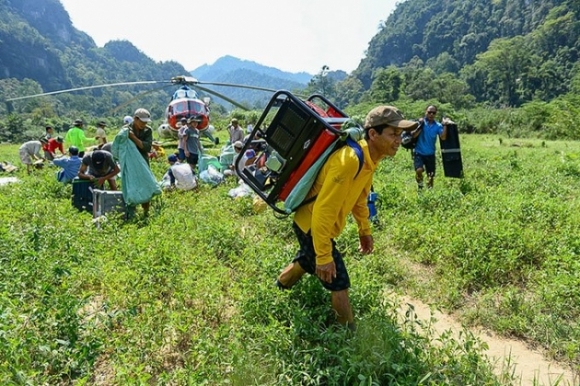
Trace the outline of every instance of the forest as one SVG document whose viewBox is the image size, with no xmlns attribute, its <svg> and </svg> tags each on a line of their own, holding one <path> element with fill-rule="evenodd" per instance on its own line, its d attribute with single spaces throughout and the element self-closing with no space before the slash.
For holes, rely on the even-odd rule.
<svg viewBox="0 0 580 386">
<path fill-rule="evenodd" d="M 408 0 L 399 4 L 380 26 L 358 68 L 350 74 L 341 74 L 323 64 L 304 90 L 291 90 L 301 94 L 321 93 L 343 108 L 389 102 L 400 107 L 414 106 L 416 102 L 439 105 L 441 111 L 455 120 L 466 133 L 498 133 L 510 136 L 529 136 L 548 139 L 580 139 L 580 130 L 573 124 L 578 112 L 580 88 L 579 52 L 580 48 L 580 2 L 573 0 L 446 0 L 439 2 L 424 0 Z M 4 54 L 0 57 L 0 95 L 2 100 L 54 90 L 98 84 L 168 78 L 188 72 L 177 62 L 155 62 L 127 41 L 111 41 L 100 49 L 89 36 L 73 28 L 68 15 L 58 0 L 0 0 L 0 48 Z M 161 116 L 168 101 L 168 92 L 129 87 L 121 89 L 108 88 L 0 104 L 0 142 L 21 141 L 29 137 L 28 129 L 49 123 L 66 132 L 70 120 L 82 115 L 88 121 L 121 114 L 114 110 L 141 92 L 149 92 L 143 98 L 128 104 L 125 110 L 130 111 L 139 104 L 148 105 L 154 116 Z M 239 83 L 260 86 L 259 77 L 234 79 Z M 217 118 L 231 112 L 216 105 L 212 112 Z M 411 118 L 423 112 L 411 107 L 405 111 Z M 262 105 L 251 105 L 259 112 Z"/>
</svg>

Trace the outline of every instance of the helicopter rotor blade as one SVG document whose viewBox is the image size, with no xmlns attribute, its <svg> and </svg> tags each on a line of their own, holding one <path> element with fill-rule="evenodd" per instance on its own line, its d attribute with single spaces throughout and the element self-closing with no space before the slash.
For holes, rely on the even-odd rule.
<svg viewBox="0 0 580 386">
<path fill-rule="evenodd" d="M 123 108 L 126 107 L 135 101 L 147 95 L 161 90 L 167 88 L 173 84 L 168 84 L 160 87 L 145 91 L 138 94 L 110 110 L 110 113 L 114 113 Z"/>
<path fill-rule="evenodd" d="M 240 103 L 235 101 L 228 97 L 218 92 L 199 85 L 194 86 L 201 90 L 218 97 L 225 100 L 233 105 L 234 105 L 244 110 L 248 111 L 251 109 L 246 106 Z"/>
<path fill-rule="evenodd" d="M 108 87 L 113 87 L 129 85 L 141 85 L 148 84 L 169 83 L 166 81 L 137 81 L 133 82 L 126 82 L 97 85 L 81 87 L 61 90 L 43 93 L 32 95 L 25 96 L 6 99 L 7 102 L 28 99 L 42 96 L 51 95 L 55 95 L 63 93 L 93 89 L 103 88 Z"/>
<path fill-rule="evenodd" d="M 273 89 L 255 86 L 238 84 L 227 83 L 213 82 L 208 82 L 198 81 L 196 85 L 211 85 L 229 87 L 237 88 L 241 88 L 255 90 L 263 91 L 275 93 L 277 90 Z"/>
</svg>

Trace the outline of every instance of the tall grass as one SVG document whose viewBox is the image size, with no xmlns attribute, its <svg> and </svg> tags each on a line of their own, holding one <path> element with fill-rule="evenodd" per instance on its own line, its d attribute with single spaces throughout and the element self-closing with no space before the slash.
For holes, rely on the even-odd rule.
<svg viewBox="0 0 580 386">
<path fill-rule="evenodd" d="M 273 284 L 279 270 L 291 260 L 297 248 L 291 230 L 291 219 L 277 219 L 270 210 L 256 213 L 250 199 L 231 200 L 226 193 L 237 184 L 233 179 L 215 189 L 203 184 L 197 192 L 167 193 L 153 201 L 150 218 L 137 217 L 127 222 L 112 217 L 96 226 L 90 214 L 77 212 L 70 204 L 71 187 L 57 184 L 51 168 L 35 172 L 32 176 L 17 172 L 21 182 L 0 188 L 0 384 L 159 384 L 452 385 L 485 385 L 518 384 L 507 372 L 497 379 L 485 357 L 485 345 L 466 332 L 458 342 L 449 336 L 438 338 L 409 312 L 403 321 L 399 317 L 401 305 L 384 291 L 426 294 L 440 305 L 464 311 L 467 321 L 484 324 L 504 333 L 520 336 L 547 347 L 554 355 L 578 366 L 578 315 L 579 299 L 577 205 L 579 145 L 572 143 L 513 142 L 492 137 L 462 137 L 466 179 L 445 179 L 440 172 L 433 190 L 417 194 L 409 154 L 403 150 L 392 160 L 384 161 L 375 181 L 381 222 L 375 229 L 375 254 L 363 257 L 356 252 L 356 225 L 349 224 L 337 244 L 345 253 L 353 285 L 351 295 L 359 329 L 352 335 L 335 325 L 328 294 L 313 277 L 306 277 L 292 291 L 278 291 Z M 17 146 L 1 146 L 0 157 L 16 163 Z M 409 268 L 409 262 L 433 268 L 431 276 L 420 276 Z M 167 165 L 153 162 L 153 172 L 160 178 Z"/>
</svg>

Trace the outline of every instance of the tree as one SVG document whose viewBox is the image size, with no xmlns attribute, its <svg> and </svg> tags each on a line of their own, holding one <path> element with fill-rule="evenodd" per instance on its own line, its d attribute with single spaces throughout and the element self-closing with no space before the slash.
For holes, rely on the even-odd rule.
<svg viewBox="0 0 580 386">
<path fill-rule="evenodd" d="M 320 72 L 312 78 L 307 86 L 306 91 L 311 94 L 313 93 L 317 93 L 321 94 L 330 100 L 334 99 L 336 95 L 335 82 L 332 78 L 327 76 L 330 69 L 327 65 L 323 65 Z"/>
<path fill-rule="evenodd" d="M 397 67 L 393 66 L 390 66 L 386 68 L 377 70 L 374 75 L 370 91 L 372 102 L 390 102 L 399 99 L 403 84 L 403 75 Z"/>
<path fill-rule="evenodd" d="M 498 102 L 503 105 L 510 106 L 519 106 L 521 102 L 520 97 L 518 92 L 518 88 L 525 87 L 524 80 L 524 76 L 529 72 L 531 65 L 531 54 L 525 37 L 521 36 L 517 36 L 510 39 L 497 39 L 491 42 L 489 49 L 484 53 L 477 55 L 475 66 L 483 71 L 486 75 L 488 94 L 491 94 L 489 88 L 495 89 L 497 92 Z"/>
<path fill-rule="evenodd" d="M 350 76 L 342 81 L 336 84 L 336 97 L 335 102 L 340 108 L 344 108 L 346 106 L 350 104 L 356 104 L 360 102 L 362 91 L 363 93 L 364 89 L 362 82 L 357 78 L 353 76 Z"/>
</svg>

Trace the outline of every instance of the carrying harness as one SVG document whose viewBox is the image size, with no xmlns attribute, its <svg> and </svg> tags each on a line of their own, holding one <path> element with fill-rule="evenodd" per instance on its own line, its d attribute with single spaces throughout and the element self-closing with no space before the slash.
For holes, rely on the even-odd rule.
<svg viewBox="0 0 580 386">
<path fill-rule="evenodd" d="M 357 172 L 353 178 L 353 181 L 358 176 L 361 170 L 364 163 L 364 156 L 363 151 L 361 147 L 358 142 L 353 139 L 348 135 L 345 141 L 346 145 L 353 149 L 353 150 L 357 156 L 359 163 Z M 290 213 L 297 210 L 301 207 L 310 203 L 316 200 L 317 194 L 311 197 L 302 201 L 299 205 L 291 209 Z M 308 192 L 316 179 L 314 177 L 309 183 L 309 187 Z M 339 147 L 335 147 L 331 153 L 328 156 L 343 147 L 341 146 Z"/>
</svg>

